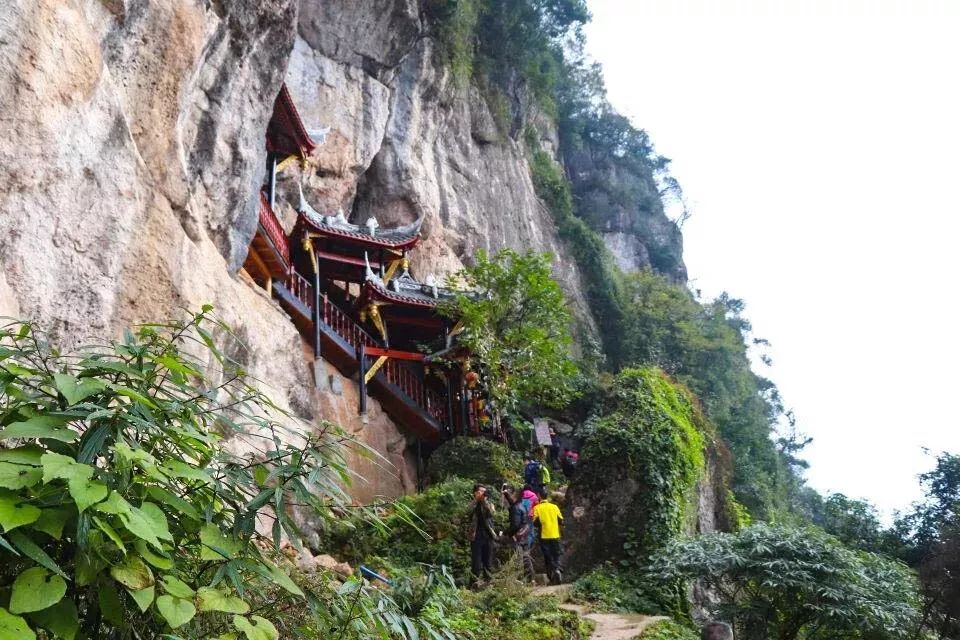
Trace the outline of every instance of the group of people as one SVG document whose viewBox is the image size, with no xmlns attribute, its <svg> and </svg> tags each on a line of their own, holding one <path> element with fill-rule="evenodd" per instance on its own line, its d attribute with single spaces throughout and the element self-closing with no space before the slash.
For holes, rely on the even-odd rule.
<svg viewBox="0 0 960 640">
<path fill-rule="evenodd" d="M 552 502 L 548 490 L 551 480 L 550 469 L 532 454 L 526 458 L 523 476 L 525 484 L 520 489 L 504 483 L 501 488 L 501 496 L 509 511 L 507 530 L 497 533 L 494 523 L 494 505 L 486 486 L 480 484 L 474 485 L 474 500 L 470 532 L 472 559 L 472 571 L 475 581 L 489 578 L 491 574 L 495 545 L 499 543 L 512 546 L 515 558 L 528 580 L 534 579 L 533 550 L 538 543 L 543 558 L 548 578 L 552 583 L 559 584 L 562 580 L 561 557 L 562 553 L 561 542 L 563 518 L 560 508 Z"/>
</svg>

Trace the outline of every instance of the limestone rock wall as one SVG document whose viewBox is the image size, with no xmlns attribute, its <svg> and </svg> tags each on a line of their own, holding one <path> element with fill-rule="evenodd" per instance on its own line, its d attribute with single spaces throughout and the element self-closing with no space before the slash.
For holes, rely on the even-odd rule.
<svg viewBox="0 0 960 640">
<path fill-rule="evenodd" d="M 366 480 L 355 485 L 357 499 L 404 494 L 415 488 L 415 469 L 403 434 L 372 400 L 366 425 L 358 418 L 356 391 L 350 380 L 338 380 L 339 394 L 315 390 L 300 336 L 281 308 L 239 272 L 256 224 L 256 196 L 264 175 L 266 126 L 296 38 L 298 7 L 294 0 L 243 0 L 231 2 L 134 0 L 14 0 L 0 7 L 0 117 L 4 132 L 0 152 L 0 314 L 30 318 L 47 328 L 65 346 L 114 337 L 131 323 L 168 318 L 210 302 L 249 347 L 243 359 L 271 396 L 306 420 L 325 418 L 338 422 L 384 458 L 378 466 L 360 455 L 353 466 Z"/>
</svg>

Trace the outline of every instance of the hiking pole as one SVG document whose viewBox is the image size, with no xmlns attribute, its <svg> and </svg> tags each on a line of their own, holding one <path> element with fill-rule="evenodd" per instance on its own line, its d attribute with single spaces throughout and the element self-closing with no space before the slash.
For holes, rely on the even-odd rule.
<svg viewBox="0 0 960 640">
<path fill-rule="evenodd" d="M 377 573 L 371 569 L 364 565 L 360 565 L 359 569 L 363 577 L 372 580 L 378 580 L 382 582 L 391 587 L 393 586 L 392 582 L 385 577 Z"/>
</svg>

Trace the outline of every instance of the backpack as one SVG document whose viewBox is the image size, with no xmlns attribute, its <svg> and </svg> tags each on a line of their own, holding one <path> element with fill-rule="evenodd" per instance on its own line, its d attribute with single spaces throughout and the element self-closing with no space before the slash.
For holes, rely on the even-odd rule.
<svg viewBox="0 0 960 640">
<path fill-rule="evenodd" d="M 543 466 L 537 461 L 532 461 L 527 464 L 524 470 L 524 479 L 527 484 L 534 485 L 540 484 L 542 481 L 542 472 L 541 470 Z"/>
<path fill-rule="evenodd" d="M 551 478 L 550 473 L 548 468 L 546 465 L 540 464 L 539 467 L 540 483 L 544 486 L 551 482 Z"/>
<path fill-rule="evenodd" d="M 510 507 L 510 527 L 514 532 L 512 537 L 515 541 L 519 542 L 528 537 L 530 523 L 528 514 L 523 501 L 519 501 Z"/>
</svg>

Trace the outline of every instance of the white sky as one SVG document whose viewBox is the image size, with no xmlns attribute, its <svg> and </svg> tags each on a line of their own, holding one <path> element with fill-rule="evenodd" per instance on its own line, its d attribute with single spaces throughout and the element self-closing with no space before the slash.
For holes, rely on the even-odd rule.
<svg viewBox="0 0 960 640">
<path fill-rule="evenodd" d="M 798 427 L 816 440 L 806 451 L 811 486 L 870 500 L 888 515 L 920 496 L 916 475 L 934 464 L 921 448 L 960 452 L 960 409 L 956 408 L 960 346 L 957 294 L 960 230 L 960 1 L 934 1 L 588 0 L 594 18 L 587 30 L 588 51 L 604 68 L 611 103 L 648 132 L 660 153 L 673 159 L 673 170 L 694 210 L 684 228 L 685 258 L 693 285 L 711 296 L 725 290 L 744 299 L 756 334 L 772 341 L 773 368 L 760 371 L 775 381 L 798 418 Z"/>
</svg>

